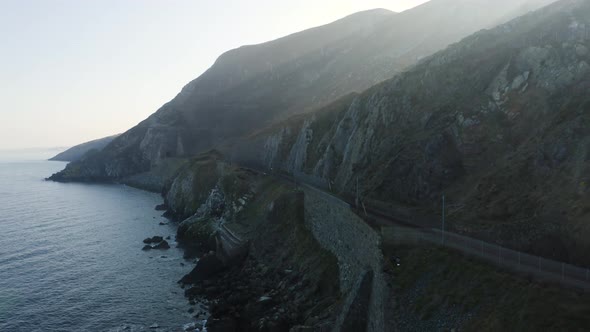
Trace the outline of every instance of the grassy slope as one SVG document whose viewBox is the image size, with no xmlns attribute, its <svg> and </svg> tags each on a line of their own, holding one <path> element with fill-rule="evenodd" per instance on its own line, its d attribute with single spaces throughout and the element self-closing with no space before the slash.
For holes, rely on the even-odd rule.
<svg viewBox="0 0 590 332">
<path fill-rule="evenodd" d="M 395 268 L 393 263 L 390 268 L 394 285 L 394 297 L 398 300 L 394 310 L 399 329 L 404 331 L 404 324 L 412 324 L 414 330 L 449 330 L 456 328 L 465 331 L 579 331 L 590 328 L 590 295 L 563 289 L 547 284 L 532 283 L 525 278 L 516 277 L 485 264 L 452 251 L 434 247 L 396 247 L 385 249 L 388 258 L 396 257 L 400 259 L 400 266 Z"/>
</svg>

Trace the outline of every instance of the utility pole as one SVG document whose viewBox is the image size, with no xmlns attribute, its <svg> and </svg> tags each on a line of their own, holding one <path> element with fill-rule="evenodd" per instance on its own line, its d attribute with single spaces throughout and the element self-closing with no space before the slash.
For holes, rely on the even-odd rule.
<svg viewBox="0 0 590 332">
<path fill-rule="evenodd" d="M 444 245 L 445 237 L 445 195 L 443 192 L 442 199 L 442 238 L 441 240 L 443 245 Z"/>
</svg>

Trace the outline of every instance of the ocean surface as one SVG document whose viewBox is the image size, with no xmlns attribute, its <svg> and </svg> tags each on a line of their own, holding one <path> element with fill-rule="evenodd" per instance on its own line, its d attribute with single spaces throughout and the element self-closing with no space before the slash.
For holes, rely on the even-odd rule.
<svg viewBox="0 0 590 332">
<path fill-rule="evenodd" d="M 61 184 L 42 180 L 64 167 L 66 163 L 42 161 L 29 156 L 0 154 L 0 331 L 182 331 L 184 325 L 194 321 L 188 311 L 190 307 L 177 282 L 194 265 L 183 259 L 183 253 L 174 243 L 175 225 L 158 225 L 167 221 L 153 208 L 163 201 L 158 195 L 119 185 Z M 154 235 L 171 236 L 171 249 L 162 251 L 142 251 L 143 239 Z M 156 323 L 160 328 L 149 328 Z"/>
</svg>

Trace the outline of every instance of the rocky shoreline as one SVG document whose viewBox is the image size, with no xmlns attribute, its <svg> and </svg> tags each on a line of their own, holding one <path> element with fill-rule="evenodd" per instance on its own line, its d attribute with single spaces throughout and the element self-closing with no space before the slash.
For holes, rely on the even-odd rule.
<svg viewBox="0 0 590 332">
<path fill-rule="evenodd" d="M 362 331 L 382 331 L 379 300 L 370 295 L 376 292 L 381 295 L 379 239 L 375 232 L 348 209 L 322 197 L 302 190 L 269 175 L 230 165 L 221 160 L 216 153 L 205 154 L 186 162 L 184 167 L 167 180 L 161 192 L 165 202 L 154 207 L 177 226 L 175 239 L 187 259 L 194 260 L 195 267 L 179 281 L 191 306 L 189 310 L 195 321 L 183 327 L 184 331 L 359 331 L 356 327 L 362 326 Z M 170 237 L 154 236 L 144 239 L 143 251 L 170 249 Z M 202 307 L 194 307 L 198 303 L 203 303 Z"/>
<path fill-rule="evenodd" d="M 207 325 L 208 331 L 293 331 L 318 330 L 318 322 L 326 328 L 320 330 L 329 330 L 328 322 L 320 323 L 331 318 L 324 310 L 334 306 L 336 302 L 335 298 L 311 299 L 306 288 L 313 282 L 301 273 L 291 270 L 277 271 L 251 257 L 243 265 L 231 268 L 216 275 L 214 279 L 210 278 L 203 280 L 187 289 L 185 293 L 190 300 L 205 298 L 211 303 L 210 311 L 211 315 Z M 306 312 L 311 312 L 311 317 L 305 322 L 302 315 Z"/>
<path fill-rule="evenodd" d="M 198 331 L 199 327 L 211 331 L 383 331 L 381 294 L 385 294 L 381 274 L 381 253 L 379 247 L 379 236 L 346 206 L 338 204 L 320 194 L 303 190 L 272 176 L 227 164 L 214 155 L 201 155 L 192 161 L 162 191 L 165 202 L 155 208 L 160 211 L 168 208 L 164 214 L 177 226 L 176 240 L 185 253 L 185 258 L 195 259 L 194 269 L 178 281 L 189 303 L 206 303 L 206 312 L 192 313 L 197 322 L 186 331 Z M 145 250 L 156 250 L 166 246 L 166 239 L 152 237 L 145 240 Z"/>
<path fill-rule="evenodd" d="M 341 305 L 341 296 L 338 284 L 338 270 L 336 260 L 321 248 L 301 223 L 303 198 L 303 193 L 288 193 L 277 199 L 266 217 L 268 222 L 255 240 L 245 243 L 241 249 L 228 254 L 221 236 L 214 234 L 216 247 L 200 258 L 193 271 L 179 281 L 184 289 L 189 301 L 198 301 L 204 299 L 209 303 L 210 316 L 206 326 L 208 331 L 326 331 L 331 330 Z M 299 257 L 302 253 L 308 257 Z"/>
</svg>

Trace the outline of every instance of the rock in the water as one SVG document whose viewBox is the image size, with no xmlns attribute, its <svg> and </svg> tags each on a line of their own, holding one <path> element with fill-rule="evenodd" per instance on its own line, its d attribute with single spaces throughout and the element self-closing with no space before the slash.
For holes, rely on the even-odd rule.
<svg viewBox="0 0 590 332">
<path fill-rule="evenodd" d="M 161 205 L 157 205 L 155 208 L 156 211 L 164 211 L 168 210 L 168 206 L 165 204 L 159 204 Z"/>
<path fill-rule="evenodd" d="M 187 324 L 183 326 L 184 331 L 199 331 L 196 323 L 192 322 L 192 323 Z"/>
<path fill-rule="evenodd" d="M 161 222 L 160 221 L 159 225 L 167 225 L 167 223 Z"/>
<path fill-rule="evenodd" d="M 162 242 L 164 240 L 163 237 L 159 236 L 155 236 L 151 238 L 147 238 L 143 240 L 143 243 L 147 244 L 156 243 Z"/>
<path fill-rule="evenodd" d="M 156 323 L 153 324 L 149 327 L 152 329 L 160 328 L 158 327 L 160 326 Z"/>
<path fill-rule="evenodd" d="M 153 249 L 151 245 L 146 245 L 141 249 L 145 251 Z"/>
<path fill-rule="evenodd" d="M 161 242 L 151 248 L 155 249 L 169 249 L 170 247 L 169 243 L 165 240 L 162 240 Z"/>
</svg>

